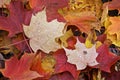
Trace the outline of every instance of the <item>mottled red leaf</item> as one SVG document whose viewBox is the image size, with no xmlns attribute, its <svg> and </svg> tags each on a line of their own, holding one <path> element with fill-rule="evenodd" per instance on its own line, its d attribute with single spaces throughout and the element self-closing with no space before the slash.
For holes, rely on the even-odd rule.
<svg viewBox="0 0 120 80">
<path fill-rule="evenodd" d="M 86 39 L 80 36 L 78 38 L 81 43 L 85 43 L 85 41 Z"/>
<path fill-rule="evenodd" d="M 103 43 L 106 39 L 106 34 L 101 34 L 103 35 L 97 36 L 97 41 L 99 41 Z"/>
<path fill-rule="evenodd" d="M 48 22 L 53 21 L 51 20 L 56 19 L 61 22 L 61 21 L 64 22 L 65 22 L 64 18 L 58 13 L 58 9 L 65 7 L 68 5 L 69 0 L 47 0 L 46 3 L 46 13 Z"/>
<path fill-rule="evenodd" d="M 32 71 L 31 72 L 30 68 L 32 61 L 33 57 L 34 59 L 34 54 L 30 53 L 32 54 L 29 54 L 25 53 L 21 58 L 19 61 L 16 56 L 13 57 L 5 62 L 5 68 L 6 69 L 2 70 L 3 75 L 9 78 L 11 79 L 9 80 L 29 80 L 39 77 L 43 77 L 37 73 L 38 72 Z"/>
<path fill-rule="evenodd" d="M 119 72 L 115 72 L 109 73 L 102 72 L 102 77 L 106 78 L 104 79 L 107 80 L 119 80 L 120 78 L 120 70 Z"/>
<path fill-rule="evenodd" d="M 97 60 L 99 64 L 99 68 L 104 71 L 106 72 L 110 72 L 110 67 L 120 59 L 120 57 L 116 55 L 109 51 L 109 49 L 107 45 L 104 44 L 100 46 L 97 50 L 97 51 L 99 54 L 97 58 Z"/>
<path fill-rule="evenodd" d="M 22 28 L 22 24 L 29 24 L 30 23 L 30 19 L 32 14 L 32 11 L 26 11 L 28 10 L 24 9 L 24 6 L 20 0 L 16 0 L 18 1 L 13 1 L 10 3 L 11 4 L 6 7 L 9 9 L 10 13 L 8 16 L 9 17 L 0 16 L 0 28 L 1 30 L 5 30 L 9 31 L 9 36 L 13 36 L 15 34 L 23 31 Z"/>
<path fill-rule="evenodd" d="M 75 80 L 70 73 L 66 72 L 58 74 L 57 74 L 51 77 L 49 80 Z"/>
<path fill-rule="evenodd" d="M 70 72 L 75 79 L 77 79 L 80 72 L 79 70 L 78 72 L 76 66 L 67 62 L 67 57 L 64 50 L 62 49 L 57 50 L 54 54 L 55 55 L 53 55 L 56 60 L 55 72 L 58 73 L 65 72 L 66 71 Z"/>
<path fill-rule="evenodd" d="M 44 9 L 45 8 L 46 9 L 47 21 L 49 22 L 55 19 L 56 19 L 60 22 L 65 22 L 64 18 L 58 13 L 58 9 L 68 6 L 68 4 L 69 0 L 29 0 L 29 3 L 32 9 L 36 12 L 38 12 Z"/>
</svg>

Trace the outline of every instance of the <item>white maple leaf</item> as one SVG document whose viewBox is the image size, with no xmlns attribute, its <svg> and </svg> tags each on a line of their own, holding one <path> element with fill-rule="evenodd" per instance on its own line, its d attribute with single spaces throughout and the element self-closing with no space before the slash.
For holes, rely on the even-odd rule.
<svg viewBox="0 0 120 80">
<path fill-rule="evenodd" d="M 34 52 L 35 50 L 35 52 L 39 49 L 40 49 L 47 53 L 49 53 L 51 51 L 55 51 L 60 48 L 60 46 L 57 42 L 56 44 L 55 38 L 59 37 L 64 34 L 63 33 L 63 32 L 65 24 L 66 23 L 60 22 L 59 22 L 56 20 L 50 21 L 52 22 L 47 22 L 46 15 L 46 13 L 44 9 L 43 11 L 38 13 L 34 16 L 34 15 L 32 16 L 30 26 L 25 26 L 24 24 L 24 31 L 26 35 L 26 36 L 30 38 L 30 45 Z"/>
<path fill-rule="evenodd" d="M 88 64 L 89 67 L 90 66 L 94 66 L 98 64 L 97 60 L 96 62 L 96 56 L 97 58 L 98 54 L 96 51 L 95 45 L 91 48 L 86 48 L 84 44 L 82 42 L 81 44 L 79 40 L 77 40 L 77 42 L 75 46 L 75 49 L 73 50 L 68 49 L 64 48 L 65 51 L 68 59 L 67 62 L 72 63 L 70 64 L 75 64 L 77 68 L 77 70 L 82 70 L 86 68 Z"/>
</svg>

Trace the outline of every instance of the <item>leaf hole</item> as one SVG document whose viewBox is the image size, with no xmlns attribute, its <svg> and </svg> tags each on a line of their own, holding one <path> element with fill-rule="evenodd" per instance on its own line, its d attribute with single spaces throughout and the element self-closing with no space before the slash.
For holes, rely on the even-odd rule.
<svg viewBox="0 0 120 80">
<path fill-rule="evenodd" d="M 73 33 L 74 36 L 80 36 L 81 34 L 80 30 L 76 27 L 78 26 L 72 25 L 68 25 L 67 27 L 67 31 L 71 29 Z"/>
<path fill-rule="evenodd" d="M 9 16 L 10 13 L 8 9 L 6 8 L 2 8 L 4 7 L 0 8 L 0 16 L 4 16 L 5 17 Z"/>
</svg>

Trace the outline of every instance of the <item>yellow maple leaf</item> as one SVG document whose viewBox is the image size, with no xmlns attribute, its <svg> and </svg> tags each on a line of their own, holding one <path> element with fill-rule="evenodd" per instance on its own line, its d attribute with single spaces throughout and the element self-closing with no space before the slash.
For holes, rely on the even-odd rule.
<svg viewBox="0 0 120 80">
<path fill-rule="evenodd" d="M 111 35 L 116 34 L 117 36 L 117 40 L 120 40 L 120 17 L 110 17 L 109 19 L 112 24 L 107 28 L 107 32 Z"/>
<path fill-rule="evenodd" d="M 120 25 L 119 27 L 120 23 L 119 24 L 120 20 L 120 17 L 109 17 L 109 21 L 105 22 L 107 23 L 106 27 L 107 25 L 106 29 L 107 28 L 106 32 L 107 34 L 107 39 L 108 39 L 112 41 L 112 44 L 115 44 L 116 46 L 120 46 Z"/>
</svg>

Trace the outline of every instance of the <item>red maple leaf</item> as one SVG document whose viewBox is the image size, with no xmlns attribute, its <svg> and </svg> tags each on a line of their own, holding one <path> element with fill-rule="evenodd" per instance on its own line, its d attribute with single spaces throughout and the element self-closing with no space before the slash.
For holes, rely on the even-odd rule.
<svg viewBox="0 0 120 80">
<path fill-rule="evenodd" d="M 76 66 L 67 62 L 67 57 L 64 50 L 62 49 L 57 50 L 54 54 L 55 55 L 53 55 L 56 60 L 57 64 L 56 62 L 55 71 L 57 73 L 59 73 L 67 71 L 71 73 L 74 78 L 77 79 L 80 72 L 79 70 L 78 72 Z"/>
<path fill-rule="evenodd" d="M 32 71 L 31 72 L 30 68 L 32 61 L 33 57 L 34 59 L 34 54 L 30 53 L 32 54 L 27 54 L 27 53 L 23 55 L 19 61 L 16 56 L 13 57 L 5 62 L 5 68 L 6 69 L 2 70 L 3 75 L 9 78 L 11 79 L 9 80 L 29 80 L 34 79 L 38 77 L 43 77 L 37 73 L 38 72 Z"/>
<path fill-rule="evenodd" d="M 32 11 L 27 11 L 29 10 L 24 9 L 24 6 L 22 2 L 20 1 L 22 0 L 19 0 L 15 1 L 11 1 L 10 5 L 7 6 L 8 9 L 10 13 L 8 16 L 9 17 L 0 16 L 0 29 L 3 30 L 7 30 L 9 32 L 9 36 L 12 36 L 16 34 L 16 33 L 23 32 L 22 28 L 22 24 L 29 24 L 30 23 L 30 19 L 32 15 Z"/>
<path fill-rule="evenodd" d="M 99 54 L 97 58 L 95 59 L 97 60 L 99 64 L 99 68 L 104 71 L 106 72 L 110 72 L 110 67 L 120 59 L 120 57 L 116 55 L 109 51 L 109 49 L 107 45 L 104 44 L 102 45 L 97 49 L 97 53 Z"/>
</svg>

